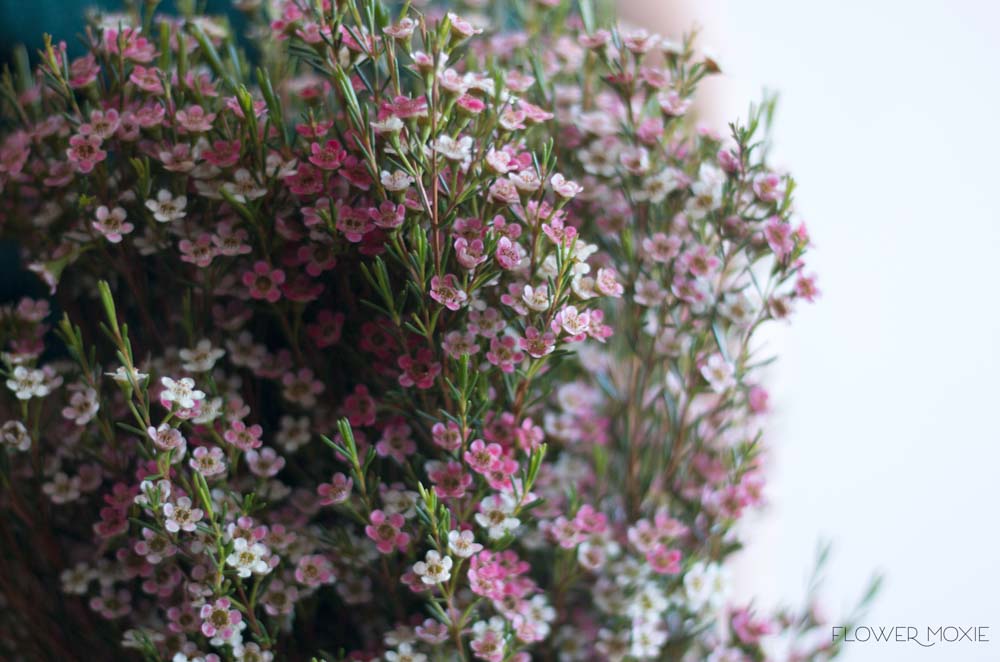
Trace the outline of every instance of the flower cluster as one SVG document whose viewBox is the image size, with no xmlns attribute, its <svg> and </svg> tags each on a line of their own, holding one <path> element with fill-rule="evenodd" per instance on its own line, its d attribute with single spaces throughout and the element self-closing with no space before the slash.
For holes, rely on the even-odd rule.
<svg viewBox="0 0 1000 662">
<path fill-rule="evenodd" d="M 519 27 L 413 6 L 394 16 L 375 0 L 237 0 L 252 29 L 254 65 L 224 22 L 197 15 L 124 14 L 98 16 L 87 32 L 85 54 L 72 59 L 63 44 L 47 43 L 38 68 L 0 81 L 6 130 L 0 137 L 0 233 L 18 244 L 43 291 L 0 309 L 3 554 L 0 565 L 4 657 L 120 659 L 119 645 L 151 660 L 383 659 L 388 660 L 825 660 L 839 647 L 814 633 L 822 620 L 814 611 L 761 614 L 731 598 L 726 560 L 740 546 L 735 526 L 763 498 L 762 421 L 767 409 L 756 330 L 819 294 L 802 260 L 810 237 L 792 209 L 793 179 L 767 166 L 760 136 L 771 106 L 755 107 L 725 135 L 695 125 L 688 115 L 696 85 L 719 68 L 691 42 L 596 24 L 587 2 L 578 15 L 564 2 L 519 2 Z"/>
</svg>

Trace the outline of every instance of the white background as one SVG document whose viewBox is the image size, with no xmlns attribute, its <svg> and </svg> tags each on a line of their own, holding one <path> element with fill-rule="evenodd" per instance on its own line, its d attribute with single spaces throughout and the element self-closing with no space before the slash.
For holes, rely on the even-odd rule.
<svg viewBox="0 0 1000 662">
<path fill-rule="evenodd" d="M 850 0 L 829 3 L 794 0 L 703 0 L 687 10 L 705 26 L 702 42 L 719 56 L 726 75 L 711 88 L 712 113 L 721 118 L 740 115 L 765 86 L 782 93 L 775 130 L 777 163 L 790 169 L 799 181 L 798 207 L 814 238 L 811 267 L 820 274 L 821 300 L 800 309 L 791 326 L 777 330 L 769 346 L 781 356 L 770 378 L 773 405 L 770 507 L 739 564 L 740 593 L 760 596 L 765 603 L 800 599 L 818 539 L 831 538 L 835 545 L 825 596 L 831 617 L 852 605 L 872 571 L 882 569 L 888 576 L 881 596 L 866 622 L 875 625 L 985 625 L 996 643 L 919 648 L 912 644 L 849 644 L 843 658 L 849 662 L 946 660 L 950 662 L 1000 660 L 1000 517 L 1000 435 L 998 431 L 1000 346 L 1000 223 L 1000 3 L 983 0 Z M 677 2 L 656 3 L 644 10 L 678 14 Z"/>
</svg>

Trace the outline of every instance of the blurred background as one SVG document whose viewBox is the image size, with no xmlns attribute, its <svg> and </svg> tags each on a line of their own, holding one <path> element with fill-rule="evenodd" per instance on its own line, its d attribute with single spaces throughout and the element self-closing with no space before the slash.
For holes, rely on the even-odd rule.
<svg viewBox="0 0 1000 662">
<path fill-rule="evenodd" d="M 989 626 L 991 638 L 1000 642 L 1000 568 L 997 564 L 1000 442 L 996 415 L 1000 393 L 1000 298 L 995 287 L 1000 241 L 999 129 L 994 126 L 1000 101 L 1000 48 L 994 29 L 1000 19 L 1000 3 L 971 0 L 847 0 L 837 3 L 805 3 L 792 0 L 626 0 L 622 11 L 636 23 L 675 36 L 694 20 L 703 27 L 701 43 L 719 57 L 725 74 L 707 85 L 703 115 L 719 130 L 767 88 L 780 92 L 773 161 L 792 170 L 798 181 L 798 207 L 815 241 L 810 267 L 819 273 L 822 298 L 815 306 L 801 307 L 791 326 L 774 329 L 768 344 L 780 357 L 770 376 L 773 403 L 770 508 L 753 523 L 752 541 L 738 567 L 739 594 L 765 605 L 800 602 L 819 540 L 835 543 L 824 595 L 831 620 L 852 607 L 873 570 L 885 570 L 888 580 L 865 624 L 880 626 Z M 69 41 L 80 28 L 83 2 L 0 0 L 0 52 L 43 26 Z M 903 643 L 847 644 L 845 661 L 979 661 L 1000 659 L 1000 643 L 941 645 L 929 649 Z"/>
<path fill-rule="evenodd" d="M 1000 659 L 1000 575 L 997 506 L 1000 501 L 1000 432 L 997 425 L 1000 364 L 1000 298 L 996 290 L 1000 234 L 997 109 L 1000 105 L 1000 44 L 996 37 L 1000 3 L 971 0 L 846 0 L 832 4 L 789 0 L 700 0 L 690 3 L 631 0 L 625 10 L 643 23 L 677 34 L 665 16 L 683 16 L 703 25 L 701 44 L 718 54 L 724 74 L 711 86 L 710 123 L 721 129 L 766 87 L 780 92 L 773 161 L 793 172 L 798 181 L 797 204 L 816 245 L 809 258 L 824 293 L 816 305 L 800 308 L 791 325 L 774 331 L 769 347 L 781 356 L 770 376 L 773 403 L 770 508 L 759 520 L 739 569 L 740 594 L 768 603 L 799 601 L 820 539 L 831 539 L 835 545 L 825 593 L 830 619 L 853 605 L 872 569 L 886 571 L 885 588 L 865 624 L 893 626 L 988 625 L 993 643 L 940 645 L 925 649 L 910 643 L 846 644 L 845 661 L 983 661 Z"/>
</svg>

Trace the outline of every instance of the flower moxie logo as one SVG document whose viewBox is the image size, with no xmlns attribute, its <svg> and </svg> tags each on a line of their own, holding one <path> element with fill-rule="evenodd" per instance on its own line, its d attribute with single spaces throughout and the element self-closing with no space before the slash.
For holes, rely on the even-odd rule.
<svg viewBox="0 0 1000 662">
<path fill-rule="evenodd" d="M 859 643 L 914 643 L 923 647 L 932 647 L 939 644 L 974 643 L 987 643 L 991 642 L 989 626 L 964 626 L 942 625 L 920 628 L 913 626 L 861 626 L 832 626 L 832 641 L 854 644 Z"/>
</svg>

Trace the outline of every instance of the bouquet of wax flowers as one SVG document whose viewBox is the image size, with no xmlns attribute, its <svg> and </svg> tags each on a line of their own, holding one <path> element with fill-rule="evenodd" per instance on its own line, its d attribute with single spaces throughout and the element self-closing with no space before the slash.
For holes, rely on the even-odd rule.
<svg viewBox="0 0 1000 662">
<path fill-rule="evenodd" d="M 242 31 L 181 4 L 181 15 L 157 14 L 155 0 L 91 19 L 79 54 L 48 38 L 33 69 L 22 54 L 0 80 L 0 237 L 13 242 L 38 287 L 0 308 L 0 536 L 0 655 L 6 659 L 513 661 L 827 659 L 838 652 L 816 607 L 772 612 L 733 597 L 726 561 L 741 545 L 736 523 L 763 500 L 762 423 L 768 407 L 757 330 L 818 296 L 802 261 L 810 239 L 792 208 L 793 180 L 765 164 L 769 101 L 721 133 L 695 126 L 689 112 L 697 84 L 719 68 L 689 37 L 674 41 L 602 20 L 587 2 L 503 2 L 507 14 L 383 4 L 375 0 L 238 0 Z"/>
</svg>

